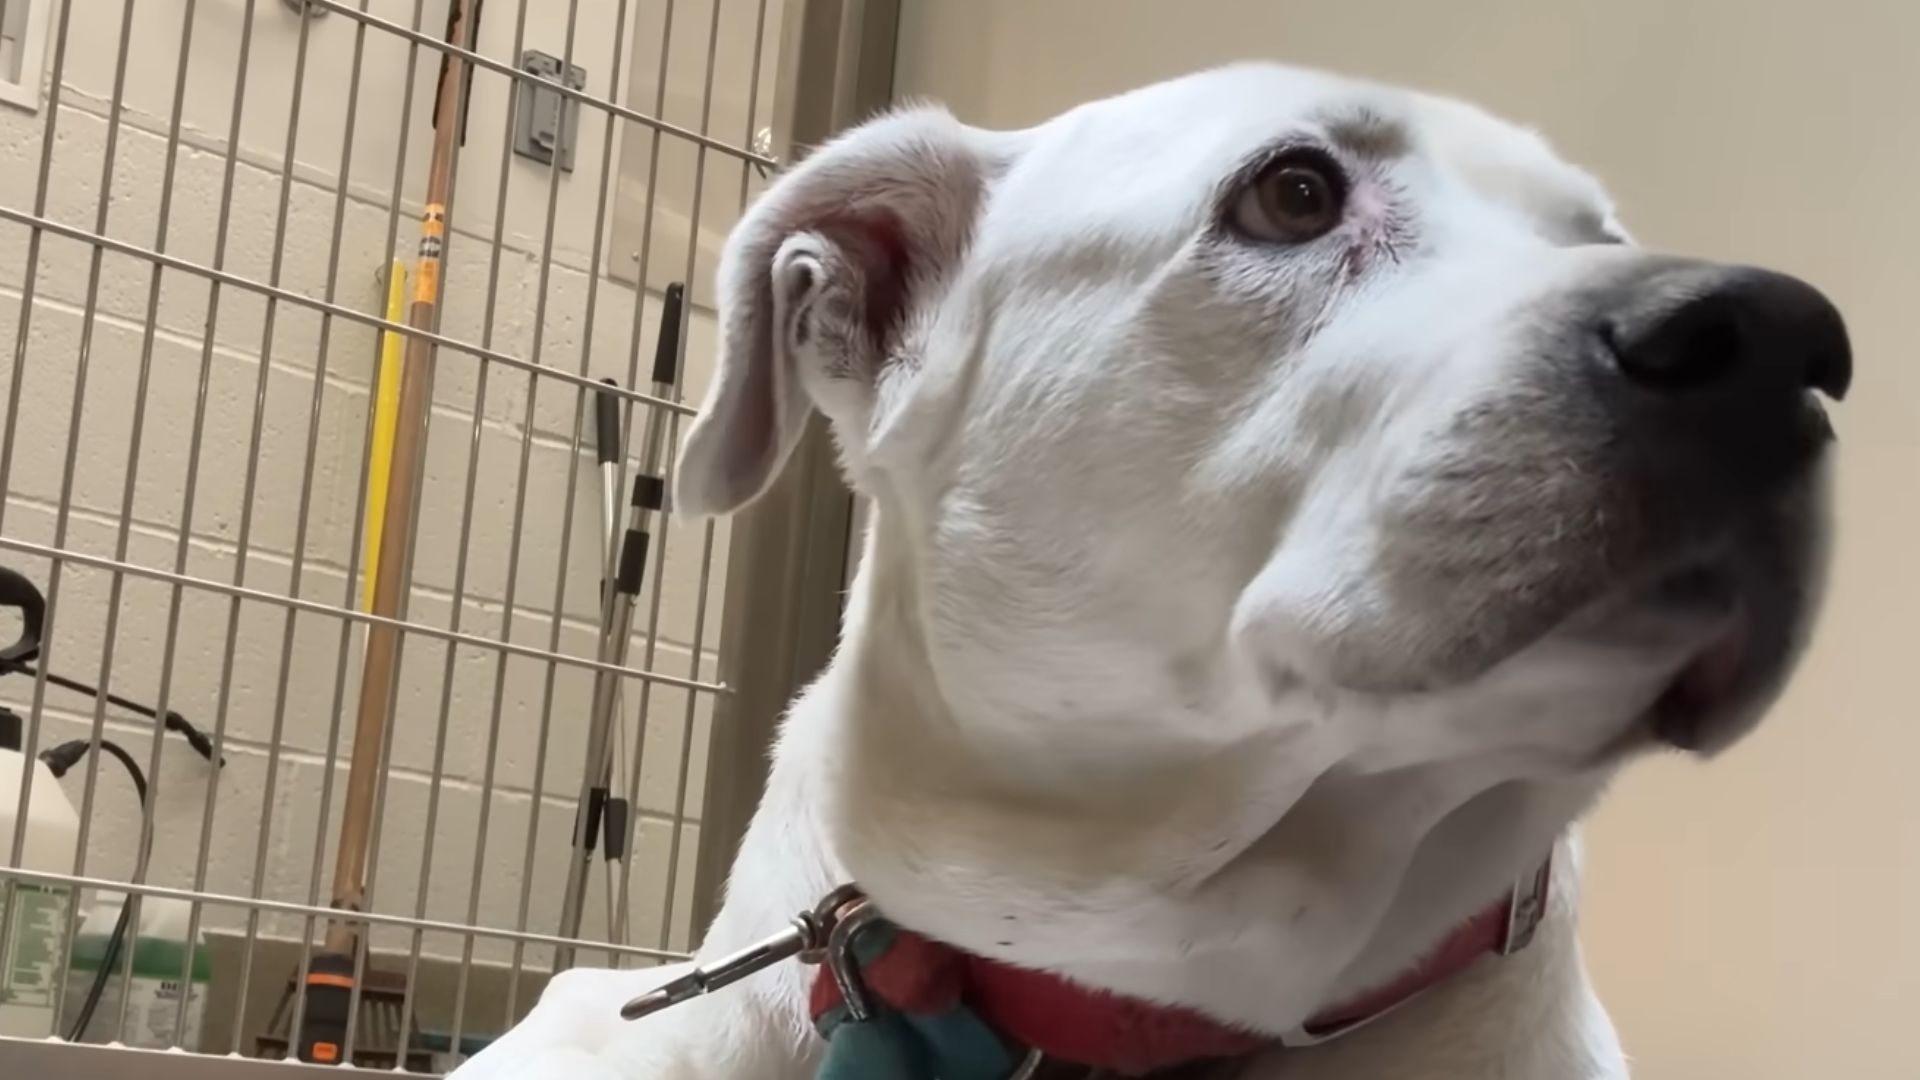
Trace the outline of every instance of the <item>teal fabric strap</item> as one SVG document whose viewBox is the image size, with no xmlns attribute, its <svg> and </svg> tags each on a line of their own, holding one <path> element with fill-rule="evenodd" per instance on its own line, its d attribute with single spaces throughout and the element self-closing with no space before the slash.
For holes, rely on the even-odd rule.
<svg viewBox="0 0 1920 1080">
<path fill-rule="evenodd" d="M 827 1017 L 821 1027 L 827 1038 L 827 1051 L 816 1080 L 1008 1080 L 1020 1066 L 1023 1057 L 1012 1050 L 974 1012 L 962 1005 L 940 1014 L 921 1015 L 883 1008 L 867 1021 L 852 1021 L 841 1007 Z"/>
</svg>

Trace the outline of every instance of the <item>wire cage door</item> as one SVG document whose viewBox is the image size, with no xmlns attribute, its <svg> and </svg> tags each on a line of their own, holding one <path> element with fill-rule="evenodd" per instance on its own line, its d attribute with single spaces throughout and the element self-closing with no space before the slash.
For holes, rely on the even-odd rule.
<svg viewBox="0 0 1920 1080">
<path fill-rule="evenodd" d="M 714 357 L 712 269 L 726 231 L 791 148 L 849 119 L 890 64 L 892 4 L 803 0 L 4 0 L 34 7 L 42 79 L 0 105 L 0 385 L 0 1040 L 0 1059 L 36 1075 L 158 1075 L 182 1061 L 72 1042 L 420 1072 L 444 1071 L 523 1016 L 557 968 L 656 964 L 693 947 L 752 801 L 773 716 L 833 640 L 847 504 L 818 448 L 761 511 L 728 525 L 674 520 L 664 478 Z M 301 1067 L 192 1059 L 240 1077 Z"/>
</svg>

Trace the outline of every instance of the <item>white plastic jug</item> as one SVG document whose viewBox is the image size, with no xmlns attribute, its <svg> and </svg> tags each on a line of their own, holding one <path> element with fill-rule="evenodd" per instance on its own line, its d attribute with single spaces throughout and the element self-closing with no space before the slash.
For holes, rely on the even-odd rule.
<svg viewBox="0 0 1920 1080">
<path fill-rule="evenodd" d="M 69 955 L 67 927 L 76 892 L 68 886 L 16 879 L 0 870 L 0 932 L 8 938 L 4 968 L 0 970 L 0 1036 L 45 1037 L 55 1033 L 56 1009 L 61 974 Z M 0 731 L 0 868 L 16 866 L 11 860 L 21 788 L 28 768 L 35 771 L 25 817 L 25 840 L 20 868 L 61 874 L 72 870 L 79 828 L 78 814 L 45 764 L 28 758 Z"/>
<path fill-rule="evenodd" d="M 149 896 L 141 903 L 138 934 L 129 933 L 125 944 L 134 948 L 129 980 L 122 980 L 123 964 L 118 961 L 110 968 L 97 1006 L 80 1039 L 88 1043 L 118 1042 L 135 1048 L 163 1049 L 175 1046 L 175 1029 L 181 1032 L 179 1045 L 192 1050 L 200 1045 L 211 963 L 204 927 L 197 934 L 190 968 L 187 962 L 187 933 L 193 908 L 187 901 Z M 101 966 L 125 899 L 120 894 L 99 893 L 74 939 L 63 1026 L 76 1024 Z M 113 1031 L 121 1015 L 123 997 L 127 998 L 125 1028 Z"/>
<path fill-rule="evenodd" d="M 185 933 L 195 908 L 183 899 L 151 896 L 140 904 L 140 932 L 128 936 L 132 954 L 131 978 L 124 978 L 120 961 L 113 962 L 92 1018 L 81 1035 L 81 1043 L 119 1042 L 143 1049 L 166 1049 L 176 1044 L 172 1033 L 179 1029 L 182 1048 L 199 1047 L 208 985 L 213 979 L 213 955 L 207 951 L 207 932 L 201 927 L 189 955 Z M 106 952 L 125 897 L 115 894 L 99 894 L 73 940 L 73 970 L 67 976 L 67 1009 L 59 1021 L 67 1027 L 78 1023 Z M 127 997 L 127 1025 L 115 1034 L 113 1027 L 121 1016 L 121 997 Z"/>
</svg>

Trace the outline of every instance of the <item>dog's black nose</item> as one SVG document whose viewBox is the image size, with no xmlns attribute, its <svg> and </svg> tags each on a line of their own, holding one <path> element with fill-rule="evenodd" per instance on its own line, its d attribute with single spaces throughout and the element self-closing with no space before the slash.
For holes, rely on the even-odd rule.
<svg viewBox="0 0 1920 1080">
<path fill-rule="evenodd" d="M 1599 332 L 1619 371 L 1633 384 L 1659 394 L 1712 396 L 1721 409 L 1770 411 L 1783 397 L 1814 389 L 1838 401 L 1847 393 L 1852 373 L 1850 345 L 1842 316 L 1824 294 L 1801 280 L 1772 271 L 1691 264 L 1672 264 L 1631 288 L 1625 304 L 1603 318 Z"/>
<path fill-rule="evenodd" d="M 1816 395 L 1839 399 L 1847 392 L 1853 368 L 1846 326 L 1833 304 L 1813 286 L 1772 271 L 1653 256 L 1634 261 L 1630 272 L 1597 293 L 1591 330 L 1597 338 L 1596 388 L 1610 415 L 1618 453 L 1646 477 L 1648 489 L 1682 501 L 1757 494 L 1798 473 L 1820 458 L 1833 433 Z"/>
</svg>

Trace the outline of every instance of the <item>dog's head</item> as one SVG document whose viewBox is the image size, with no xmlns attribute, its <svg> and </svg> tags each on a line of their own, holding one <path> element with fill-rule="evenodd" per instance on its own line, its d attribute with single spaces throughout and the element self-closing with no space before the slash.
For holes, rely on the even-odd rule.
<svg viewBox="0 0 1920 1080">
<path fill-rule="evenodd" d="M 1851 364 L 1841 317 L 1814 288 L 1776 273 L 1650 254 L 1629 242 L 1597 185 L 1529 133 L 1459 103 L 1267 64 L 1212 71 L 1093 104 L 1026 132 L 984 133 L 931 108 L 894 113 L 823 148 L 778 182 L 740 224 L 719 270 L 725 353 L 701 419 L 686 440 L 675 494 L 681 510 L 711 514 L 741 507 L 771 482 L 815 407 L 830 418 L 851 483 L 873 499 L 920 637 L 956 713 L 996 727 L 1055 766 L 1092 753 L 1122 724 L 1153 728 L 1130 746 L 1190 737 L 1223 746 L 1275 720 L 1316 725 L 1341 760 L 1369 770 L 1497 752 L 1580 769 L 1656 742 L 1713 750 L 1739 736 L 1779 689 L 1809 619 L 1823 557 L 1821 465 L 1831 434 L 1817 397 L 1844 393 Z"/>
</svg>

